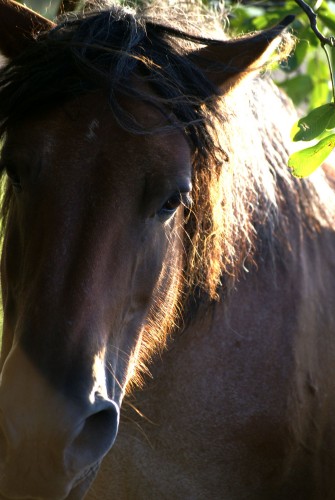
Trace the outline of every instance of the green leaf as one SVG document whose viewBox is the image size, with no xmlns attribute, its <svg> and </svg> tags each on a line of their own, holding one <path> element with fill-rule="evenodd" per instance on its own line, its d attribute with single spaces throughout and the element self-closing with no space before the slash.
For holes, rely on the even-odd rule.
<svg viewBox="0 0 335 500">
<path fill-rule="evenodd" d="M 289 158 L 288 165 L 293 171 L 293 175 L 297 177 L 307 177 L 317 169 L 324 161 L 333 150 L 335 146 L 335 134 L 331 134 L 323 139 L 315 145 L 311 147 L 301 150 L 292 154 Z"/>
<path fill-rule="evenodd" d="M 314 83 L 314 86 L 312 91 L 310 95 L 308 96 L 309 98 L 310 109 L 316 108 L 328 101 L 332 98 L 331 91 L 329 87 L 328 81 L 326 82 Z"/>
<path fill-rule="evenodd" d="M 309 44 L 310 48 L 315 49 L 313 48 L 319 47 L 320 42 L 313 31 L 312 30 L 310 25 L 308 21 L 308 23 L 306 26 L 304 25 L 295 29 L 295 33 L 294 33 L 298 38 L 300 40 L 304 40 Z"/>
<path fill-rule="evenodd" d="M 284 80 L 281 82 L 276 82 L 278 86 L 284 90 L 292 100 L 295 105 L 300 105 L 313 90 L 313 81 L 309 75 L 298 75 L 292 78 Z"/>
<path fill-rule="evenodd" d="M 271 13 L 273 14 L 269 14 L 257 17 L 253 20 L 253 25 L 255 30 L 263 30 L 271 26 L 276 24 L 281 20 L 276 13 Z"/>
<path fill-rule="evenodd" d="M 254 30 L 253 21 L 253 15 L 250 15 L 249 9 L 244 6 L 240 6 L 233 9 L 230 18 L 230 27 L 232 31 L 239 34 L 242 32 L 246 33 Z M 256 12 L 256 17 L 262 14 L 262 10 Z"/>
<path fill-rule="evenodd" d="M 329 70 L 327 62 L 326 63 L 324 52 L 314 51 L 314 56 L 308 63 L 307 70 L 309 74 L 313 76 L 316 81 L 325 80 L 329 80 Z"/>
<path fill-rule="evenodd" d="M 330 119 L 326 128 L 326 130 L 331 130 L 335 128 L 335 113 Z"/>
<path fill-rule="evenodd" d="M 326 102 L 331 98 L 331 94 L 330 75 L 328 66 L 325 60 L 324 52 L 320 49 L 314 51 L 314 55 L 312 59 L 308 62 L 307 68 L 307 72 L 312 79 L 314 84 L 313 89 L 309 96 L 310 109 L 316 108 L 320 106 Z M 319 50 L 323 52 L 321 54 Z"/>
<path fill-rule="evenodd" d="M 317 15 L 318 15 L 319 20 L 321 20 L 324 24 L 326 26 L 334 33 L 335 31 L 335 13 L 330 9 L 328 5 L 324 2 L 323 4 L 318 11 Z"/>
<path fill-rule="evenodd" d="M 289 14 L 301 15 L 301 17 L 304 17 L 304 13 L 298 5 L 292 0 L 284 2 L 283 6 L 278 8 L 275 2 L 266 6 L 262 6 L 262 3 L 252 2 L 251 5 L 242 5 L 238 2 L 235 1 L 227 3 L 234 5 L 229 15 L 230 19 L 230 26 L 234 32 L 245 32 L 265 29 L 271 27 L 276 24 Z M 207 3 L 215 5 L 217 2 L 215 0 L 207 2 Z"/>
<path fill-rule="evenodd" d="M 329 103 L 312 110 L 308 115 L 298 120 L 298 121 L 293 127 L 291 133 L 291 137 L 293 141 L 308 141 L 313 139 L 317 137 L 326 130 L 328 125 L 331 119 L 333 121 L 335 113 L 335 106 L 333 103 Z"/>
</svg>

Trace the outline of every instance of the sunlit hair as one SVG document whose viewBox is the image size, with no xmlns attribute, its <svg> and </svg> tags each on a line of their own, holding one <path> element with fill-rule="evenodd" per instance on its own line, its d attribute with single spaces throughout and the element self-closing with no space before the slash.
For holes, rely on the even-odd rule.
<svg viewBox="0 0 335 500">
<path fill-rule="evenodd" d="M 287 135 L 292 115 L 287 102 L 265 78 L 248 77 L 248 82 L 222 98 L 192 57 L 186 57 L 190 52 L 220 36 L 216 21 L 199 22 L 201 14 L 199 9 L 188 19 L 175 9 L 145 9 L 138 11 L 113 6 L 105 10 L 105 3 L 99 2 L 100 11 L 62 20 L 54 30 L 38 36 L 25 52 L 10 62 L 0 75 L 0 123 L 2 135 L 14 123 L 21 118 L 58 105 L 79 95 L 102 88 L 107 90 L 111 109 L 120 126 L 133 134 L 155 134 L 157 129 L 149 130 L 123 108 L 124 96 L 135 104 L 137 99 L 160 110 L 167 118 L 166 128 L 179 129 L 186 135 L 193 153 L 193 205 L 179 233 L 185 252 L 180 269 L 166 285 L 164 297 L 160 297 L 160 290 L 143 333 L 143 347 L 139 363 L 144 366 L 156 347 L 164 344 L 167 332 L 175 327 L 179 309 L 189 309 L 204 301 L 218 300 L 256 261 L 281 259 L 284 266 L 287 254 L 292 255 L 291 229 L 302 224 L 312 233 L 328 222 L 327 208 L 322 204 L 314 183 L 294 179 L 286 167 L 288 153 L 283 137 Z M 12 203 L 12 188 L 8 185 L 2 212 L 5 222 Z M 214 35 L 199 36 L 204 24 L 212 27 Z M 328 184 L 320 172 L 318 185 L 325 193 Z M 167 263 L 166 277 L 172 273 Z"/>
</svg>

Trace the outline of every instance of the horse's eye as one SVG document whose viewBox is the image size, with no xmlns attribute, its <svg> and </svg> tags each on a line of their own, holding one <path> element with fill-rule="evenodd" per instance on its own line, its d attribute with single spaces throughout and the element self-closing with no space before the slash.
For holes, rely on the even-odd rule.
<svg viewBox="0 0 335 500">
<path fill-rule="evenodd" d="M 159 211 L 159 215 L 163 217 L 167 217 L 172 216 L 179 206 L 182 204 L 187 207 L 191 206 L 191 201 L 189 192 L 181 192 L 177 191 L 179 192 L 174 193 L 164 204 Z"/>
<path fill-rule="evenodd" d="M 181 203 L 181 197 L 180 193 L 176 193 L 166 201 L 162 208 L 162 210 L 167 211 L 175 211 Z"/>
<path fill-rule="evenodd" d="M 22 187 L 20 178 L 16 172 L 15 171 L 15 170 L 9 167 L 6 167 L 6 171 L 7 175 L 10 180 L 13 187 L 18 192 L 22 190 Z"/>
</svg>

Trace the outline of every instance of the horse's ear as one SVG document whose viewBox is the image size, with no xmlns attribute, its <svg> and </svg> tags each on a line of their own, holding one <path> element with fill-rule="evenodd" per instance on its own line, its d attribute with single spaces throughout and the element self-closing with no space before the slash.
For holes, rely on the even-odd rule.
<svg viewBox="0 0 335 500">
<path fill-rule="evenodd" d="M 204 70 L 209 79 L 219 88 L 224 89 L 234 86 L 244 76 L 254 70 L 261 69 L 268 60 L 270 56 L 279 44 L 282 38 L 281 36 L 284 29 L 294 20 L 294 16 L 289 15 L 281 23 L 270 29 L 251 35 L 241 37 L 236 39 L 214 42 L 201 49 L 190 54 L 189 57 Z"/>
<path fill-rule="evenodd" d="M 16 57 L 39 32 L 49 30 L 56 25 L 52 22 L 22 5 L 12 0 L 0 0 L 0 53 L 8 58 Z"/>
</svg>

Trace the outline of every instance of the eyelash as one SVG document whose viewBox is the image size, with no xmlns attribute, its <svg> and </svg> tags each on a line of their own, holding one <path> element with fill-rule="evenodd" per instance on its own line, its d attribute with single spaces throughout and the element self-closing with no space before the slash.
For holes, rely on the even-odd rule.
<svg viewBox="0 0 335 500">
<path fill-rule="evenodd" d="M 14 189 L 15 190 L 19 192 L 22 190 L 22 187 L 20 178 L 14 170 L 7 166 L 5 170 L 6 170 L 7 175 Z"/>
<path fill-rule="evenodd" d="M 181 204 L 185 206 L 186 208 L 190 208 L 191 204 L 190 192 L 180 192 L 178 191 L 168 198 L 164 204 L 159 211 L 158 215 L 162 217 L 167 217 L 172 216 Z"/>
</svg>

